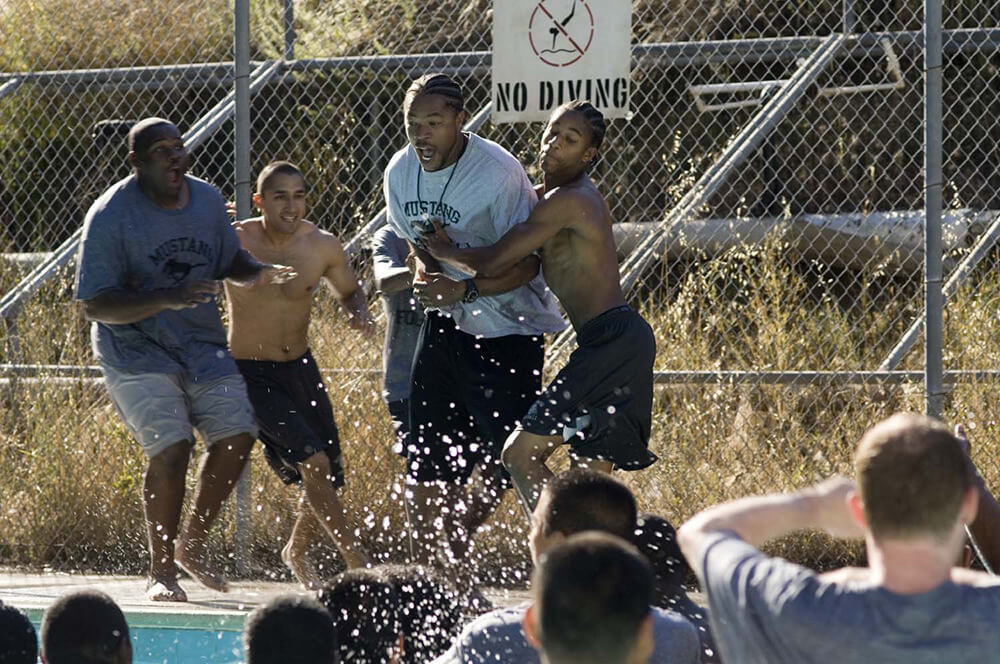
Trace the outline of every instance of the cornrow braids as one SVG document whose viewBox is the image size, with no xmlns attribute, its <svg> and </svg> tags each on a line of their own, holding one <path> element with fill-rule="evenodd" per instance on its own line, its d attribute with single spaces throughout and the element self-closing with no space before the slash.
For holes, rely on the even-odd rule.
<svg viewBox="0 0 1000 664">
<path fill-rule="evenodd" d="M 434 94 L 442 97 L 446 100 L 446 104 L 457 112 L 465 111 L 464 100 L 464 95 L 458 83 L 448 76 L 442 73 L 428 73 L 413 81 L 405 94 L 403 108 L 405 116 L 410 106 L 416 98 L 422 95 Z"/>
<path fill-rule="evenodd" d="M 561 108 L 567 110 L 575 111 L 581 114 L 585 118 L 591 129 L 591 145 L 599 150 L 607 130 L 606 121 L 602 113 L 587 100 L 571 100 L 563 105 Z"/>
</svg>

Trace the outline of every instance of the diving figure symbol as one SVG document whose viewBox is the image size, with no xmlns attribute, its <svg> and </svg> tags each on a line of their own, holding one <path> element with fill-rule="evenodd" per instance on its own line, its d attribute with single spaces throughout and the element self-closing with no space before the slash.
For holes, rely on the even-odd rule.
<svg viewBox="0 0 1000 664">
<path fill-rule="evenodd" d="M 559 28 L 564 28 L 575 15 L 576 7 L 576 0 L 573 0 L 573 4 L 570 12 L 556 27 L 555 25 L 549 28 L 549 32 L 552 36 L 552 45 L 548 52 L 554 52 L 557 38 L 560 33 L 564 33 L 564 31 Z"/>
</svg>

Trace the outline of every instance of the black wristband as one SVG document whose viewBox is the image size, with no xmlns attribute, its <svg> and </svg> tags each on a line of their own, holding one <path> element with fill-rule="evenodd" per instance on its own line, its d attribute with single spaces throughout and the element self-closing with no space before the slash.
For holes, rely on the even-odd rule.
<svg viewBox="0 0 1000 664">
<path fill-rule="evenodd" d="M 465 293 L 462 299 L 462 303 L 471 303 L 476 301 L 480 294 L 473 278 L 468 278 L 464 280 L 465 288 Z"/>
</svg>

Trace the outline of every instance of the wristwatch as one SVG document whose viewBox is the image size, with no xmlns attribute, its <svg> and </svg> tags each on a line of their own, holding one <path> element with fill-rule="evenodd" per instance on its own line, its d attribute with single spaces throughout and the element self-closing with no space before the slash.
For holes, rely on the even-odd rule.
<svg viewBox="0 0 1000 664">
<path fill-rule="evenodd" d="M 478 298 L 480 294 L 473 278 L 464 279 L 465 289 L 465 293 L 461 301 L 464 303 L 474 303 Z"/>
</svg>

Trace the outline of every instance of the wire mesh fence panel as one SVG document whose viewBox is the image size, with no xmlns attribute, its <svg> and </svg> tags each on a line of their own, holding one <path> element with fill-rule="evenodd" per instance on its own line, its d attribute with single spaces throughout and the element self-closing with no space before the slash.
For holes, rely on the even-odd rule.
<svg viewBox="0 0 1000 664">
<path fill-rule="evenodd" d="M 630 118 L 612 121 L 592 175 L 611 208 L 627 295 L 656 331 L 658 386 L 651 447 L 662 460 L 649 470 L 625 476 L 644 507 L 679 522 L 704 505 L 749 493 L 786 489 L 849 470 L 852 446 L 869 423 L 898 410 L 922 410 L 920 384 L 815 374 L 922 368 L 923 348 L 900 349 L 901 340 L 923 311 L 923 88 L 922 5 L 918 2 L 713 3 L 634 1 Z M 190 171 L 233 196 L 233 118 L 225 103 L 232 88 L 233 8 L 219 2 L 104 4 L 12 1 L 0 4 L 0 236 L 7 252 L 51 251 L 78 230 L 88 206 L 107 186 L 129 172 L 123 135 L 130 121 L 158 114 L 197 138 Z M 484 0 L 334 2 L 255 0 L 251 4 L 251 171 L 282 158 L 300 165 L 307 183 L 308 218 L 341 239 L 377 313 L 368 240 L 384 204 L 381 176 L 392 154 L 406 143 L 401 101 L 410 81 L 429 70 L 446 71 L 463 85 L 470 118 L 490 104 L 491 3 Z M 100 388 L 57 378 L 51 369 L 40 380 L 8 375 L 1 391 L 0 564 L 139 571 L 145 565 L 140 495 L 143 461 Z M 1000 208 L 1000 127 L 989 112 L 999 101 L 1000 27 L 988 1 L 949 3 L 944 20 L 945 265 L 949 275 L 971 256 L 969 271 L 947 306 L 944 365 L 950 371 L 994 368 L 993 223 Z M 403 461 L 390 451 L 392 432 L 381 394 L 382 321 L 373 336 L 351 330 L 332 290 L 320 289 L 313 308 L 310 344 L 324 372 L 349 464 L 345 498 L 365 544 L 389 558 L 406 557 L 400 498 Z M 66 270 L 45 284 L 2 331 L 5 360 L 25 365 L 91 366 L 86 324 L 69 306 L 71 279 Z M 253 459 L 250 558 L 254 574 L 286 577 L 278 555 L 296 514 L 298 496 L 273 477 L 257 450 Z M 481 556 L 510 583 L 525 578 L 524 519 L 510 495 L 481 537 Z M 986 379 L 957 386 L 946 406 L 949 419 L 981 422 L 973 448 L 989 480 L 1000 480 L 993 452 L 991 383 Z M 509 149 L 537 181 L 540 123 L 491 124 L 488 120 L 475 131 Z M 858 549 L 805 535 L 774 546 L 795 559 L 825 567 L 858 557 Z M 235 518 L 229 509 L 212 545 L 233 560 Z M 548 375 L 558 368 L 574 342 L 564 334 L 549 340 Z M 29 269 L 7 261 L 0 276 L 0 292 L 12 292 Z M 335 569 L 341 564 L 330 546 L 316 555 Z M 42 508 L 58 501 L 79 504 L 78 512 Z M 106 523 L 111 514 L 125 514 L 112 537 Z"/>
</svg>

